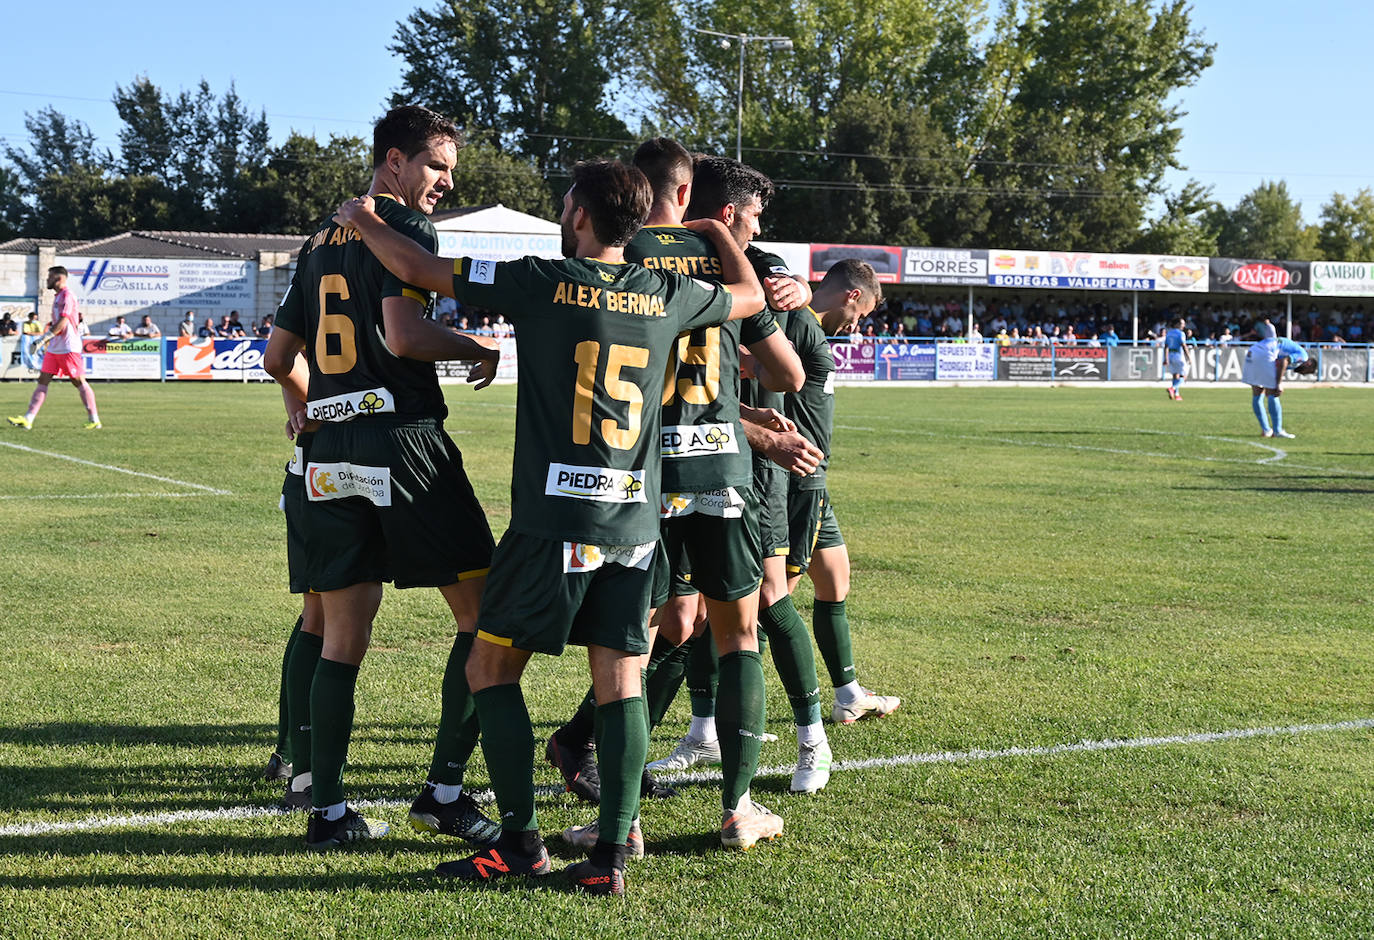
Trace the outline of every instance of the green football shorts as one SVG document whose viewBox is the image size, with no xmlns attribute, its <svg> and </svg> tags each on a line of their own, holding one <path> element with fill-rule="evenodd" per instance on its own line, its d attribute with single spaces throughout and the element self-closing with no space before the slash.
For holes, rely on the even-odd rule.
<svg viewBox="0 0 1374 940">
<path fill-rule="evenodd" d="M 844 541 L 826 489 L 803 490 L 792 488 L 788 494 L 788 511 L 791 542 L 787 560 L 787 572 L 790 576 L 804 573 L 808 570 L 814 551 L 844 545 Z"/>
<path fill-rule="evenodd" d="M 508 530 L 497 546 L 485 587 L 478 622 L 478 638 L 498 645 L 559 656 L 567 645 L 594 645 L 636 654 L 649 652 L 647 621 L 653 577 L 654 542 L 631 551 L 627 546 L 610 549 L 538 537 Z"/>
<path fill-rule="evenodd" d="M 310 588 L 321 592 L 366 582 L 391 581 L 397 588 L 442 586 L 487 574 L 495 544 L 483 511 L 464 472 L 461 454 L 436 419 L 397 420 L 381 415 L 342 423 L 325 423 L 314 435 L 306 461 L 305 488 L 306 569 Z"/>
</svg>

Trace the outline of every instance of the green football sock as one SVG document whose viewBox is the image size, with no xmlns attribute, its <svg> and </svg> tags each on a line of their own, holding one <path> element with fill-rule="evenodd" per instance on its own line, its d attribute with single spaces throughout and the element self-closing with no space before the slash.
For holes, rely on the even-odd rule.
<svg viewBox="0 0 1374 940">
<path fill-rule="evenodd" d="M 648 729 L 645 704 L 642 696 L 609 703 L 596 708 L 596 739 L 599 771 L 601 780 L 601 800 L 599 808 L 599 841 L 622 846 L 628 839 L 631 822 L 638 816 L 642 775 L 648 750 Z"/>
<path fill-rule="evenodd" d="M 649 721 L 652 728 L 659 725 L 683 683 L 694 641 L 690 639 L 680 646 L 675 647 L 660 638 L 655 643 L 650 660 L 644 689 Z"/>
<path fill-rule="evenodd" d="M 785 597 L 760 612 L 760 631 L 772 639 L 772 657 L 792 709 L 796 726 L 808 726 L 821 722 L 819 687 L 811 636 L 796 610 L 790 596 Z"/>
<path fill-rule="evenodd" d="M 720 690 L 716 719 L 719 736 L 723 777 L 722 804 L 726 810 L 733 810 L 748 790 L 758 765 L 765 719 L 764 679 L 761 657 L 756 651 L 742 650 L 723 655 L 719 662 Z"/>
<path fill-rule="evenodd" d="M 320 657 L 310 692 L 311 738 L 312 804 L 318 808 L 344 802 L 342 776 L 353 725 L 355 688 L 359 670 L 358 666 Z"/>
<path fill-rule="evenodd" d="M 449 785 L 461 785 L 467 765 L 478 741 L 479 727 L 476 712 L 466 677 L 465 666 L 475 638 L 473 634 L 457 633 L 442 680 L 441 693 L 441 713 L 432 760 L 428 774 L 428 781 Z"/>
<path fill-rule="evenodd" d="M 291 760 L 290 741 L 290 728 L 287 691 L 288 669 L 292 651 L 300 634 L 303 623 L 303 615 L 299 615 L 287 642 L 283 653 L 279 691 L 279 715 L 277 739 L 274 749 L 288 764 Z"/>
<path fill-rule="evenodd" d="M 686 673 L 686 682 L 691 701 L 692 715 L 698 717 L 710 717 L 716 714 L 716 695 L 719 676 L 717 651 L 714 639 L 708 631 L 694 642 Z"/>
<path fill-rule="evenodd" d="M 833 688 L 842 686 L 857 679 L 853 658 L 851 635 L 845 607 L 845 601 L 830 602 L 817 599 L 814 603 L 813 624 L 816 641 L 826 666 Z"/>
<path fill-rule="evenodd" d="M 503 832 L 512 833 L 537 830 L 538 826 L 534 802 L 533 775 L 534 734 L 529 714 L 519 683 L 491 687 L 475 693 L 473 697 L 481 727 L 481 743 L 501 817 Z"/>
<path fill-rule="evenodd" d="M 589 687 L 583 699 L 569 720 L 555 732 L 560 742 L 569 747 L 593 747 L 595 733 L 595 719 L 596 705 L 594 689 Z"/>
<path fill-rule="evenodd" d="M 287 666 L 285 684 L 287 693 L 290 734 L 290 746 L 294 776 L 311 771 L 311 691 L 322 648 L 322 637 L 300 630 L 296 635 Z"/>
</svg>

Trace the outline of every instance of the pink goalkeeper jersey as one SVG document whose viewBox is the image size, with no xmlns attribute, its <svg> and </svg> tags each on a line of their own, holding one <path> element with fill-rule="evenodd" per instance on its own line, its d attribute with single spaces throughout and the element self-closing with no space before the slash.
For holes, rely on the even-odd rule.
<svg viewBox="0 0 1374 940">
<path fill-rule="evenodd" d="M 58 324 L 54 331 L 55 335 L 46 349 L 55 354 L 81 352 L 81 340 L 79 334 L 77 300 L 75 294 L 68 288 L 64 288 L 55 295 L 52 314 L 53 321 Z"/>
</svg>

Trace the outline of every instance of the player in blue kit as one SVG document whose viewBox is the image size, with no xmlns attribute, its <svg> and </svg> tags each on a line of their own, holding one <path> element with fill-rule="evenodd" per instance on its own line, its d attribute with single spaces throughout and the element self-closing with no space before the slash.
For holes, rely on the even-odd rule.
<svg viewBox="0 0 1374 940">
<path fill-rule="evenodd" d="M 1248 350 L 1242 369 L 1243 380 L 1252 386 L 1252 409 L 1260 425 L 1262 436 L 1292 439 L 1296 436 L 1283 428 L 1280 399 L 1282 379 L 1286 371 L 1290 369 L 1300 374 L 1313 374 L 1319 365 L 1300 345 L 1287 338 L 1278 338 L 1271 323 L 1266 319 L 1257 327 L 1261 340 Z"/>
<path fill-rule="evenodd" d="M 1166 391 L 1171 399 L 1177 401 L 1181 401 L 1181 387 L 1190 364 L 1190 354 L 1188 348 L 1188 339 L 1185 331 L 1186 321 L 1182 318 L 1176 318 L 1164 335 L 1165 365 L 1165 373 L 1173 378 Z"/>
</svg>

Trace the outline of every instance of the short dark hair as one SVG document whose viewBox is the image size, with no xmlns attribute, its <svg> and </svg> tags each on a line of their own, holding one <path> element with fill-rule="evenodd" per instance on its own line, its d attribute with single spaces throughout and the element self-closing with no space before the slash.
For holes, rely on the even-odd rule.
<svg viewBox="0 0 1374 940">
<path fill-rule="evenodd" d="M 647 179 L 640 170 L 619 161 L 597 160 L 577 162 L 572 169 L 572 203 L 582 208 L 589 214 L 596 239 L 603 245 L 614 247 L 626 245 L 641 228 L 652 207 L 652 193 Z"/>
<path fill-rule="evenodd" d="M 1316 372 L 1318 368 L 1318 364 L 1316 358 L 1309 358 L 1293 367 L 1293 371 L 1302 374 L 1311 374 Z"/>
<path fill-rule="evenodd" d="M 649 182 L 656 200 L 666 200 L 674 198 L 678 187 L 693 181 L 693 163 L 691 154 L 677 141 L 664 137 L 658 137 L 645 141 L 636 151 L 633 158 L 633 165 L 643 172 Z"/>
<path fill-rule="evenodd" d="M 743 206 L 752 195 L 757 197 L 765 210 L 775 191 L 772 181 L 764 174 L 738 161 L 729 158 L 697 154 L 694 160 L 693 193 L 688 212 L 689 217 L 696 218 L 712 217 L 727 205 Z"/>
<path fill-rule="evenodd" d="M 882 286 L 872 265 L 857 259 L 847 258 L 837 262 L 830 267 L 821 282 L 822 289 L 828 285 L 848 291 L 856 288 L 873 297 L 875 305 L 883 299 Z"/>
<path fill-rule="evenodd" d="M 64 276 L 68 276 L 69 272 L 64 266 L 53 266 L 48 269 L 48 273 L 51 274 L 55 273 Z"/>
<path fill-rule="evenodd" d="M 452 140 L 457 148 L 462 146 L 462 134 L 453 122 L 439 114 L 421 106 L 407 105 L 391 109 L 374 127 L 373 138 L 373 170 L 382 165 L 389 150 L 393 148 L 400 150 L 408 160 L 423 150 L 431 139 L 438 137 Z"/>
</svg>

